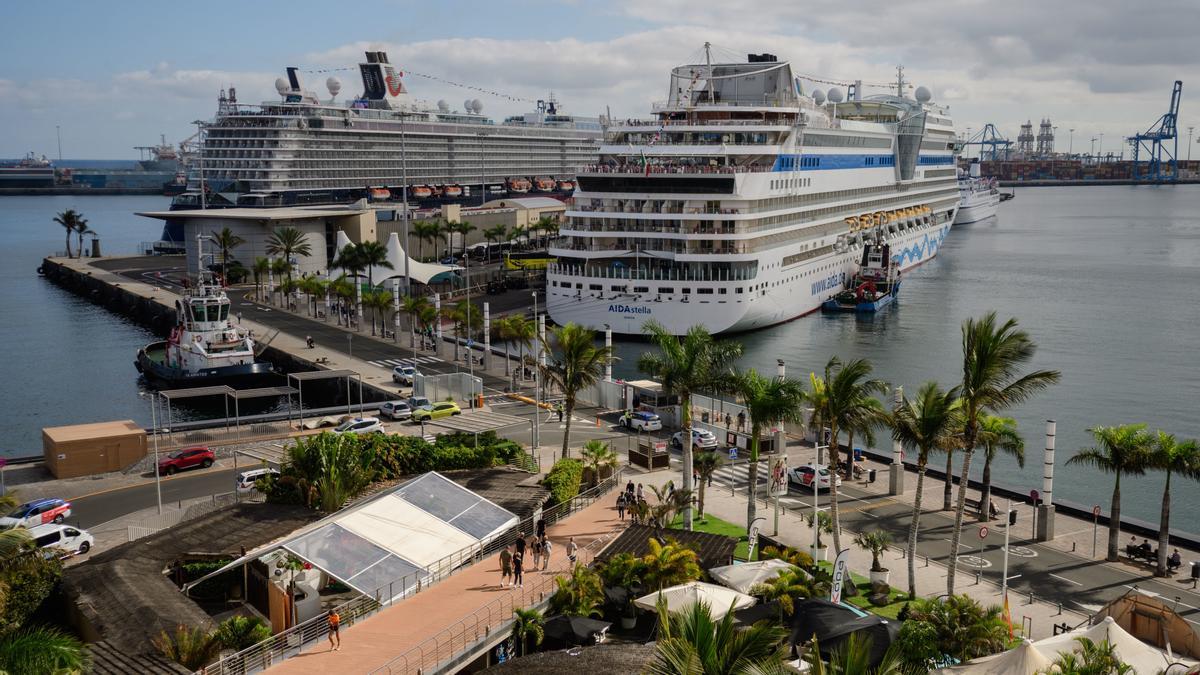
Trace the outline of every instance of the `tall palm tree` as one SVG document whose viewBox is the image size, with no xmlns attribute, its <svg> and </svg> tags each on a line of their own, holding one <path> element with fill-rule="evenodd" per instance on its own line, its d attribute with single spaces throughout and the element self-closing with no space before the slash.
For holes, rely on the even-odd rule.
<svg viewBox="0 0 1200 675">
<path fill-rule="evenodd" d="M 679 397 L 683 463 L 682 470 L 682 485 L 685 490 L 692 491 L 693 465 L 692 420 L 692 394 L 704 391 L 715 393 L 729 391 L 732 379 L 731 366 L 741 354 L 741 344 L 736 342 L 719 342 L 701 325 L 692 326 L 685 335 L 677 337 L 662 325 L 654 321 L 647 321 L 643 327 L 651 342 L 658 347 L 660 353 L 643 352 L 638 362 L 638 369 L 657 379 L 665 391 Z M 685 530 L 693 530 L 692 511 L 689 504 L 683 511 L 683 526 Z"/>
<path fill-rule="evenodd" d="M 449 221 L 442 221 L 437 224 L 440 231 L 439 239 L 446 242 L 446 255 L 450 255 L 454 253 L 454 236 L 458 231 L 458 223 Z"/>
<path fill-rule="evenodd" d="M 234 233 L 229 227 L 224 227 L 220 232 L 212 231 L 211 236 L 213 241 L 221 253 L 221 271 L 222 285 L 226 284 L 227 265 L 231 251 L 245 242 L 243 238 Z"/>
<path fill-rule="evenodd" d="M 747 532 L 751 529 L 756 518 L 760 445 L 760 437 L 764 429 L 772 424 L 797 423 L 802 421 L 805 396 L 803 385 L 795 380 L 763 377 L 753 368 L 733 375 L 730 389 L 736 394 L 746 409 L 750 422 L 748 477 L 748 494 L 746 516 Z"/>
<path fill-rule="evenodd" d="M 373 273 L 377 268 L 395 269 L 387 258 L 387 251 L 386 246 L 374 240 L 369 240 L 356 245 L 358 258 L 368 274 L 368 286 L 374 290 Z"/>
<path fill-rule="evenodd" d="M 943 489 L 943 503 L 942 510 L 950 512 L 953 508 L 953 493 L 954 479 L 953 468 L 954 452 L 958 446 L 946 446 L 943 451 L 945 455 L 945 479 Z"/>
<path fill-rule="evenodd" d="M 585 468 L 591 471 L 593 485 L 597 485 L 606 477 L 602 474 L 607 470 L 610 474 L 620 464 L 620 460 L 609 444 L 596 438 L 586 442 L 581 452 L 581 458 Z"/>
<path fill-rule="evenodd" d="M 440 227 L 436 221 L 416 221 L 412 224 L 411 235 L 421 242 L 420 255 L 422 259 L 425 257 L 425 246 L 426 242 L 436 243 L 440 235 Z M 437 253 L 435 244 L 435 259 Z"/>
<path fill-rule="evenodd" d="M 300 282 L 299 287 L 302 292 L 309 296 L 308 308 L 311 314 L 315 314 L 317 298 L 325 296 L 329 283 L 329 281 L 313 276 L 303 278 Z"/>
<path fill-rule="evenodd" d="M 291 266 L 287 259 L 283 258 L 275 258 L 270 261 L 269 270 L 278 282 L 275 288 L 269 290 L 273 294 L 277 289 L 283 294 L 284 282 L 286 281 L 290 282 Z M 285 301 L 285 297 L 280 299 Z"/>
<path fill-rule="evenodd" d="M 658 609 L 658 638 L 656 643 L 654 660 L 646 666 L 645 672 L 652 675 L 763 675 L 789 672 L 784 665 L 785 650 L 782 644 L 787 634 L 783 628 L 766 622 L 759 622 L 747 628 L 738 629 L 733 626 L 733 612 L 727 612 L 719 621 L 713 618 L 712 609 L 706 602 L 697 603 L 673 614 L 667 612 L 665 601 L 660 601 Z"/>
<path fill-rule="evenodd" d="M 77 236 L 78 246 L 77 252 L 79 257 L 82 258 L 84 253 L 83 246 L 83 237 L 89 235 L 94 235 L 97 233 L 88 226 L 88 221 L 83 218 L 79 218 L 76 223 L 75 232 Z"/>
<path fill-rule="evenodd" d="M 822 416 L 831 431 L 831 447 L 829 453 L 829 471 L 832 476 L 838 475 L 838 463 L 839 429 L 861 428 L 866 425 L 866 419 L 880 414 L 883 410 L 867 403 L 873 393 L 885 393 L 888 387 L 882 380 L 867 379 L 873 367 L 866 359 L 856 359 L 845 363 L 833 356 L 826 365 L 824 373 L 825 386 L 823 399 L 825 406 Z M 837 480 L 830 480 L 830 514 L 832 522 L 834 550 L 840 552 L 840 520 Z M 850 462 L 853 462 L 853 448 L 848 448 Z"/>
<path fill-rule="evenodd" d="M 65 231 L 66 257 L 72 258 L 71 236 L 76 232 L 78 222 L 82 215 L 73 209 L 68 209 L 57 214 L 53 221 L 63 227 Z"/>
<path fill-rule="evenodd" d="M 550 329 L 550 333 L 546 365 L 541 367 L 541 373 L 547 385 L 558 388 L 562 392 L 563 398 L 565 428 L 563 437 L 562 458 L 568 457 L 572 417 L 576 404 L 576 397 L 583 390 L 596 384 L 604 374 L 605 366 L 612 357 L 612 348 L 596 344 L 596 333 L 573 322 L 563 326 Z"/>
<path fill-rule="evenodd" d="M 519 225 L 515 225 L 505 236 L 506 241 L 514 244 L 514 246 L 519 244 L 522 238 L 528 240 L 528 236 L 529 228 Z"/>
<path fill-rule="evenodd" d="M 419 317 L 423 309 L 430 304 L 427 298 L 423 296 L 414 296 L 410 295 L 401 297 L 401 311 L 407 315 L 409 319 L 410 337 L 410 347 L 414 352 L 414 358 L 416 355 L 416 340 L 417 328 L 419 321 Z"/>
<path fill-rule="evenodd" d="M 270 256 L 278 256 L 288 262 L 287 271 L 287 276 L 290 280 L 292 271 L 290 262 L 293 255 L 307 257 L 311 255 L 311 246 L 307 239 L 307 235 L 295 227 L 285 226 L 276 228 L 268 238 L 265 250 Z"/>
<path fill-rule="evenodd" d="M 1097 444 L 1093 447 L 1084 449 L 1068 460 L 1067 464 L 1087 465 L 1115 476 L 1110 508 L 1107 561 L 1119 561 L 1121 475 L 1142 476 L 1151 465 L 1152 449 L 1156 438 L 1147 432 L 1145 424 L 1130 424 L 1112 427 L 1097 427 L 1089 430 Z"/>
<path fill-rule="evenodd" d="M 377 316 L 381 318 L 380 327 L 381 335 L 386 325 L 386 321 L 393 307 L 393 298 L 391 292 L 384 290 L 372 290 L 363 295 L 363 305 L 371 310 L 371 324 L 372 336 L 375 336 L 375 324 Z"/>
<path fill-rule="evenodd" d="M 454 358 L 456 362 L 460 354 L 460 340 L 464 337 L 471 340 L 474 332 L 482 326 L 482 315 L 477 306 L 465 300 L 461 300 L 453 305 L 442 308 L 443 317 L 453 322 L 455 335 Z"/>
<path fill-rule="evenodd" d="M 270 271 L 271 259 L 264 257 L 257 257 L 254 262 L 252 269 L 256 288 L 256 298 L 261 300 L 262 296 L 262 283 Z"/>
<path fill-rule="evenodd" d="M 532 639 L 535 646 L 541 645 L 544 638 L 544 619 L 542 613 L 535 609 L 515 608 L 514 611 L 513 638 L 518 643 L 522 657 L 526 654 L 528 640 Z"/>
<path fill-rule="evenodd" d="M 991 499 L 991 466 L 998 452 L 1003 452 L 1014 457 L 1021 468 L 1025 465 L 1024 441 L 1017 432 L 1015 419 L 985 413 L 980 419 L 978 440 L 984 452 L 984 464 L 982 479 L 979 519 L 982 522 L 989 520 Z"/>
<path fill-rule="evenodd" d="M 1167 560 L 1168 556 L 1170 508 L 1171 502 L 1171 478 L 1173 473 L 1192 479 L 1200 478 L 1200 447 L 1195 440 L 1178 441 L 1173 435 L 1160 431 L 1155 435 L 1151 454 L 1149 468 L 1165 472 L 1166 476 L 1163 494 L 1158 535 L 1157 576 L 1164 576 L 1168 574 Z"/>
<path fill-rule="evenodd" d="M 351 300 L 355 297 L 356 289 L 356 284 L 351 281 L 344 273 L 329 283 L 329 294 L 344 302 Z M 338 326 L 341 325 L 341 311 L 336 312 Z"/>
<path fill-rule="evenodd" d="M 504 224 L 499 224 L 493 227 L 484 229 L 482 233 L 489 245 L 486 251 L 487 256 L 486 259 L 490 264 L 490 254 L 492 249 L 492 245 L 503 240 L 507 231 L 507 226 Z"/>
<path fill-rule="evenodd" d="M 0 638 L 0 673 L 77 673 L 90 672 L 91 658 L 81 641 L 57 628 L 41 626 L 27 626 Z"/>
<path fill-rule="evenodd" d="M 478 228 L 470 223 L 462 222 L 450 221 L 443 224 L 443 229 L 449 235 L 458 234 L 460 237 L 460 245 L 462 254 L 465 256 L 467 236 Z"/>
<path fill-rule="evenodd" d="M 706 485 L 711 481 L 712 477 L 724 462 L 724 458 L 722 454 L 715 451 L 705 451 L 694 454 L 694 470 L 699 481 L 697 488 L 698 498 L 698 516 L 703 520 L 705 513 L 705 505 Z"/>
<path fill-rule="evenodd" d="M 947 573 L 947 593 L 953 596 L 970 466 L 973 452 L 978 442 L 980 416 L 986 412 L 996 414 L 1023 402 L 1060 379 L 1060 372 L 1052 370 L 1038 370 L 1022 375 L 1019 370 L 1035 356 L 1036 345 L 1026 332 L 1019 329 L 1015 318 L 998 325 L 994 311 L 979 319 L 968 319 L 963 326 L 963 377 L 959 394 L 962 400 L 963 430 L 962 445 L 963 460 L 955 516 L 955 527 L 951 534 L 950 557 Z"/>
<path fill-rule="evenodd" d="M 914 401 L 904 397 L 891 415 L 892 437 L 906 447 L 917 450 L 917 482 L 907 544 L 909 599 L 916 599 L 915 556 L 923 493 L 923 486 L 930 453 L 957 443 L 957 434 L 961 426 L 956 387 L 948 391 L 942 391 L 936 382 L 930 381 L 921 386 Z"/>
<path fill-rule="evenodd" d="M 515 343 L 518 348 L 518 364 L 524 364 L 526 350 L 533 351 L 533 346 L 537 331 L 536 321 L 520 314 L 514 314 L 507 317 L 505 337 L 507 351 L 507 342 Z"/>
<path fill-rule="evenodd" d="M 369 265 L 364 256 L 364 250 L 358 244 L 347 244 L 337 255 L 332 264 L 344 270 L 354 280 L 354 294 L 353 298 L 356 310 L 355 317 L 361 321 L 362 317 L 362 286 L 361 282 L 362 272 L 367 269 Z"/>
</svg>

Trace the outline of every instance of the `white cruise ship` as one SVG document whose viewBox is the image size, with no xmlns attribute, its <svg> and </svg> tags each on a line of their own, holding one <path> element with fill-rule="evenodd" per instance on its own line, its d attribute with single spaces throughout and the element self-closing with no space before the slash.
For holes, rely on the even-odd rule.
<svg viewBox="0 0 1200 675">
<path fill-rule="evenodd" d="M 672 70 L 667 102 L 653 105 L 654 121 L 612 121 L 602 146 L 600 163 L 580 173 L 573 207 L 550 250 L 559 260 L 548 271 L 547 306 L 552 319 L 637 335 L 651 318 L 679 335 L 698 323 L 712 332 L 746 331 L 787 321 L 815 310 L 840 291 L 856 271 L 863 245 L 878 230 L 903 271 L 935 256 L 953 222 L 959 200 L 953 124 L 945 108 L 931 104 L 929 91 L 918 87 L 915 99 L 897 95 L 863 95 L 862 86 L 804 93 L 789 64 L 769 54 L 750 55 L 746 63 L 682 65 Z M 898 77 L 898 92 L 906 91 L 902 77 Z"/>
<path fill-rule="evenodd" d="M 954 221 L 955 225 L 974 223 L 996 215 L 1002 198 L 994 178 L 981 178 L 980 165 L 977 161 L 971 163 L 967 171 L 960 170 L 958 183 L 960 195 L 959 209 Z"/>
<path fill-rule="evenodd" d="M 385 52 L 366 52 L 366 62 L 359 64 L 363 92 L 338 103 L 343 84 L 336 76 L 326 78 L 327 100 L 305 87 L 298 68 L 291 67 L 275 82 L 280 100 L 254 105 L 238 103 L 235 89 L 220 92 L 216 117 L 204 126 L 200 155 L 194 164 L 188 192 L 175 198 L 175 208 L 199 207 L 201 184 L 209 195 L 209 205 L 263 206 L 345 202 L 363 198 L 400 200 L 407 179 L 409 201 L 418 206 L 452 203 L 477 204 L 494 197 L 530 193 L 564 197 L 573 192 L 576 171 L 596 161 L 602 130 L 600 118 L 569 116 L 559 111 L 553 97 L 538 103 L 536 111 L 497 123 L 482 114 L 483 104 L 477 99 L 466 100 L 461 111 L 452 110 L 447 102 L 427 103 L 413 98 L 404 85 L 403 73 L 389 63 Z"/>
</svg>

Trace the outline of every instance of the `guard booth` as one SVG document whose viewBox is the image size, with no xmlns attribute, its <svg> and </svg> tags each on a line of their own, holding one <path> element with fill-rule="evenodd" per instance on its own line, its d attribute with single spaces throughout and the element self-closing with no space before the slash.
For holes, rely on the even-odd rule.
<svg viewBox="0 0 1200 675">
<path fill-rule="evenodd" d="M 732 429 L 728 430 L 709 425 L 696 425 L 707 428 L 715 434 L 718 439 L 722 439 L 724 448 L 737 448 L 739 457 L 748 457 L 750 445 L 751 434 Z M 770 428 L 763 430 L 759 443 L 760 455 L 772 454 L 787 446 L 781 429 Z"/>
<path fill-rule="evenodd" d="M 679 397 L 665 392 L 659 383 L 648 380 L 636 380 L 621 383 L 623 388 L 623 398 L 626 410 L 651 412 L 659 415 L 663 422 L 664 428 L 676 428 L 680 427 Z"/>
<path fill-rule="evenodd" d="M 670 462 L 670 455 L 667 441 L 650 438 L 639 438 L 637 448 L 629 450 L 629 460 L 631 465 L 640 467 L 649 470 L 654 470 L 662 468 L 669 468 Z"/>
</svg>

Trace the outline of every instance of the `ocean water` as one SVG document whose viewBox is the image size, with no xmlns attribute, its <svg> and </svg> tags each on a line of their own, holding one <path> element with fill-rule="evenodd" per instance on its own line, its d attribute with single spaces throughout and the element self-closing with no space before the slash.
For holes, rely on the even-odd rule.
<svg viewBox="0 0 1200 675">
<path fill-rule="evenodd" d="M 1089 427 L 1141 422 L 1184 438 L 1200 438 L 1200 360 L 1197 356 L 1200 306 L 1190 295 L 1200 287 L 1200 186 L 1106 186 L 1017 189 L 1015 199 L 1001 204 L 998 218 L 953 228 L 937 258 L 908 274 L 898 304 L 875 318 L 812 315 L 767 330 L 736 337 L 744 346 L 743 366 L 774 374 L 776 357 L 784 359 L 790 376 L 802 378 L 821 369 L 830 356 L 870 359 L 878 377 L 913 392 L 927 379 L 951 386 L 961 379 L 961 323 L 995 309 L 1000 318 L 1015 317 L 1039 345 L 1032 367 L 1060 370 L 1063 381 L 1011 412 L 1026 442 L 1026 468 L 1003 456 L 992 469 L 995 482 L 1021 490 L 1040 489 L 1046 419 L 1057 420 L 1055 497 L 1081 505 L 1108 508 L 1113 478 L 1086 467 L 1064 466 L 1067 459 L 1091 442 Z M 1122 514 L 1157 523 L 1163 479 L 1159 473 L 1123 481 Z M 1200 534 L 1200 492 L 1195 481 L 1173 479 L 1173 527 Z M 620 343 L 618 373 L 629 376 L 645 343 Z M 976 457 L 973 473 L 977 478 L 982 462 Z"/>
</svg>

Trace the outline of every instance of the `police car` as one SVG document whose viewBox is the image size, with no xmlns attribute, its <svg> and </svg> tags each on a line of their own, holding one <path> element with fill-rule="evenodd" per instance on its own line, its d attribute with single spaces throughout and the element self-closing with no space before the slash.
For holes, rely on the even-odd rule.
<svg viewBox="0 0 1200 675">
<path fill-rule="evenodd" d="M 70 502 L 55 498 L 49 498 L 32 501 L 21 505 L 0 520 L 0 529 L 9 529 L 17 527 L 31 528 L 38 525 L 52 523 L 59 524 L 71 515 Z"/>
</svg>

